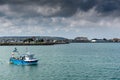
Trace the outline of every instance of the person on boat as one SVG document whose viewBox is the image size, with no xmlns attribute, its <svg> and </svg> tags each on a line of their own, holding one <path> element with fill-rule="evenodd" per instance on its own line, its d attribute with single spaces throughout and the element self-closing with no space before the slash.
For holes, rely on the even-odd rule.
<svg viewBox="0 0 120 80">
<path fill-rule="evenodd" d="M 12 51 L 12 57 L 14 57 L 14 53 Z"/>
</svg>

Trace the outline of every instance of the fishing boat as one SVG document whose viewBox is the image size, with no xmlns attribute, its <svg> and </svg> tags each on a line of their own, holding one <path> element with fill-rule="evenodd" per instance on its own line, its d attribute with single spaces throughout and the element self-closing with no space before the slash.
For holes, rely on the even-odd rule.
<svg viewBox="0 0 120 80">
<path fill-rule="evenodd" d="M 16 50 L 13 50 L 12 54 L 9 61 L 11 64 L 22 65 L 32 65 L 37 64 L 38 60 L 39 59 L 34 58 L 34 54 L 32 54 L 28 52 L 25 54 L 20 54 L 17 50 L 17 48 L 14 49 Z"/>
</svg>

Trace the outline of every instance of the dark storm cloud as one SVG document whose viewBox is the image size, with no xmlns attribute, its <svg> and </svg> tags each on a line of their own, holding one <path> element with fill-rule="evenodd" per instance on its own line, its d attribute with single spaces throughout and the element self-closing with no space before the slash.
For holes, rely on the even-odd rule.
<svg viewBox="0 0 120 80">
<path fill-rule="evenodd" d="M 92 35 L 100 35 L 99 33 L 103 34 L 103 30 L 106 30 L 110 29 L 110 33 L 108 30 L 108 34 L 106 31 L 104 31 L 105 33 L 104 34 L 112 35 L 113 32 L 118 35 L 120 28 L 119 29 L 120 21 L 120 0 L 0 0 L 0 35 L 25 35 L 43 35 L 47 34 L 53 35 L 57 35 L 59 34 L 64 36 L 66 32 L 70 37 L 72 35 L 87 34 L 91 36 Z M 111 30 L 116 29 L 113 31 Z M 101 32 L 98 31 L 102 30 L 101 31 Z"/>
<path fill-rule="evenodd" d="M 97 12 L 102 14 L 103 15 L 114 15 L 112 16 L 116 15 L 116 16 L 120 15 L 119 12 L 120 14 L 120 0 L 0 0 L 0 5 L 9 5 L 10 10 L 17 13 L 22 14 L 26 16 L 26 15 L 31 16 L 36 16 L 34 15 L 39 16 L 37 15 L 41 16 L 57 16 L 68 17 L 74 15 L 79 9 L 79 11 L 83 11 L 85 12 L 93 8 L 94 6 L 95 8 L 95 9 Z M 43 13 L 42 11 L 43 14 L 39 13 L 38 14 L 35 10 L 36 5 L 38 7 L 42 7 L 47 6 L 48 8 L 51 7 L 52 9 L 53 11 L 50 15 L 44 15 L 44 11 Z M 59 9 L 61 10 L 55 11 L 53 9 L 56 9 L 57 6 L 61 8 Z M 45 12 L 48 13 L 51 9 L 48 9 L 49 10 Z M 1 11 L 0 14 L 3 14 Z M 47 8 L 43 9 L 44 10 Z"/>
<path fill-rule="evenodd" d="M 108 15 L 110 14 L 113 15 L 111 14 L 115 15 L 119 15 L 120 17 L 120 0 L 106 0 L 102 1 L 104 0 L 99 0 L 98 3 L 98 5 L 96 5 L 96 10 L 101 13 Z M 114 13 L 116 14 L 113 14 Z"/>
</svg>

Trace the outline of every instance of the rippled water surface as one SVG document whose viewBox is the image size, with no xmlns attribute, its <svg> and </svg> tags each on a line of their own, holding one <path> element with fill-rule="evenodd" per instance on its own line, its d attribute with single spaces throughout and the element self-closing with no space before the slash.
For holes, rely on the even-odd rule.
<svg viewBox="0 0 120 80">
<path fill-rule="evenodd" d="M 0 46 L 0 80 L 120 80 L 120 43 L 80 43 L 74 44 L 76 43 L 73 44 L 54 45 L 52 46 Z M 14 47 L 15 47 L 20 51 L 18 52 L 23 53 L 26 51 L 26 47 L 27 47 L 29 51 L 35 54 L 35 57 L 39 59 L 39 61 L 38 65 L 30 66 L 21 66 L 9 64 L 9 58 Z"/>
</svg>

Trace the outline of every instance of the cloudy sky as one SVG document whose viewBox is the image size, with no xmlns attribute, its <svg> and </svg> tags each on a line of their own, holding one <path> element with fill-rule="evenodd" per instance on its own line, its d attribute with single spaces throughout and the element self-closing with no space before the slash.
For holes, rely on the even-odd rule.
<svg viewBox="0 0 120 80">
<path fill-rule="evenodd" d="M 85 36 L 89 38 L 109 38 L 120 37 L 120 0 L 0 0 L 0 36 L 24 36 L 28 35 L 47 36 L 57 36 L 69 38 L 73 38 L 79 36 Z"/>
</svg>

